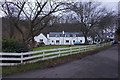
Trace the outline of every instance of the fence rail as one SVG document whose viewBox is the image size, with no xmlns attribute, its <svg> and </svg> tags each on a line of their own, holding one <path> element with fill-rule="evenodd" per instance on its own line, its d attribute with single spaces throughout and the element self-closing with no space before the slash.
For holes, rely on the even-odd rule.
<svg viewBox="0 0 120 80">
<path fill-rule="evenodd" d="M 59 57 L 64 56 L 75 54 L 88 51 L 93 50 L 97 48 L 103 47 L 106 46 L 111 45 L 111 43 L 105 43 L 101 44 L 92 45 L 82 46 L 78 46 L 66 48 L 59 48 L 46 50 L 34 51 L 23 53 L 0 53 L 0 56 L 3 56 L 1 57 L 0 58 L 0 62 L 1 60 L 0 66 L 10 66 L 22 64 L 37 62 L 37 61 L 50 59 Z"/>
</svg>

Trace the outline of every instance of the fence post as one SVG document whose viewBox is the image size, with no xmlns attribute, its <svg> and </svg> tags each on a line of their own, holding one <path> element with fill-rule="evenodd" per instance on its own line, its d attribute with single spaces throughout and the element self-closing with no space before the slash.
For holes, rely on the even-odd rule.
<svg viewBox="0 0 120 80">
<path fill-rule="evenodd" d="M 83 48 L 82 51 L 85 52 L 85 47 L 85 46 L 81 48 Z"/>
<path fill-rule="evenodd" d="M 103 47 L 104 47 L 104 43 L 100 46 Z"/>
<path fill-rule="evenodd" d="M 60 49 L 59 50 L 59 58 L 61 56 Z"/>
<path fill-rule="evenodd" d="M 102 43 L 101 45 L 100 43 L 99 47 L 101 48 Z"/>
<path fill-rule="evenodd" d="M 72 47 L 70 47 L 70 54 L 72 54 Z"/>
<path fill-rule="evenodd" d="M 43 50 L 43 61 L 45 57 L 45 52 Z"/>
<path fill-rule="evenodd" d="M 103 42 L 102 47 L 104 47 L 105 42 L 104 44 Z"/>
<path fill-rule="evenodd" d="M 79 49 L 79 54 L 81 50 L 80 51 L 80 46 L 78 47 Z"/>
<path fill-rule="evenodd" d="M 23 63 L 23 53 L 21 53 L 21 63 Z"/>
<path fill-rule="evenodd" d="M 88 47 L 86 45 L 85 48 L 85 52 L 86 52 Z"/>
<path fill-rule="evenodd" d="M 89 45 L 89 50 L 92 50 L 93 46 L 91 45 Z"/>
<path fill-rule="evenodd" d="M 105 42 L 104 46 L 104 48 L 106 44 Z"/>
<path fill-rule="evenodd" d="M 105 48 L 106 44 L 106 42 L 104 46 Z"/>
<path fill-rule="evenodd" d="M 101 42 L 98 47 L 99 49 L 101 46 Z"/>
</svg>

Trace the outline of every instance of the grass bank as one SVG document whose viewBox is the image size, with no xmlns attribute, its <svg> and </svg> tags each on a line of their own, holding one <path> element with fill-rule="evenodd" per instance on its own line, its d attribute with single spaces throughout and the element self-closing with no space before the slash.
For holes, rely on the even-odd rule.
<svg viewBox="0 0 120 80">
<path fill-rule="evenodd" d="M 36 62 L 37 63 L 33 63 L 21 65 L 8 67 L 2 67 L 2 71 L 3 77 L 8 75 L 18 73 L 32 70 L 39 69 L 43 69 L 51 67 L 53 67 L 66 63 L 71 62 L 71 61 L 83 58 L 86 56 L 94 54 L 98 52 L 106 49 L 110 47 L 111 46 L 107 46 L 107 47 L 100 48 L 95 50 L 84 52 L 83 52 L 79 54 L 75 54 L 67 56 L 65 56 L 61 57 L 48 60 Z"/>
</svg>

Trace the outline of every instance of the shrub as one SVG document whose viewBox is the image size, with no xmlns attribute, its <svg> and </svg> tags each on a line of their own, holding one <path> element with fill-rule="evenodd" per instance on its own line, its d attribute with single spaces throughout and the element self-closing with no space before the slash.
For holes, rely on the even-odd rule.
<svg viewBox="0 0 120 80">
<path fill-rule="evenodd" d="M 37 46 L 38 47 L 44 46 L 45 45 L 44 42 L 39 42 Z"/>
<path fill-rule="evenodd" d="M 22 52 L 26 52 L 30 50 L 23 44 L 12 39 L 3 39 L 2 42 L 2 51 L 5 52 L 15 52 L 19 53 Z"/>
</svg>

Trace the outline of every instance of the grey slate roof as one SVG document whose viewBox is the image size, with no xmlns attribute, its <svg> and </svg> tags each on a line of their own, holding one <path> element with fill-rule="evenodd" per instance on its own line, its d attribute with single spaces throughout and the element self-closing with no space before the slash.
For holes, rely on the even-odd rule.
<svg viewBox="0 0 120 80">
<path fill-rule="evenodd" d="M 73 37 L 75 34 L 77 38 L 78 37 L 83 37 L 83 36 L 82 32 L 64 32 L 64 34 L 61 32 L 49 32 L 49 36 L 52 37 L 56 37 L 54 36 L 61 37 L 65 37 L 65 35 L 70 36 L 68 37 Z"/>
</svg>

